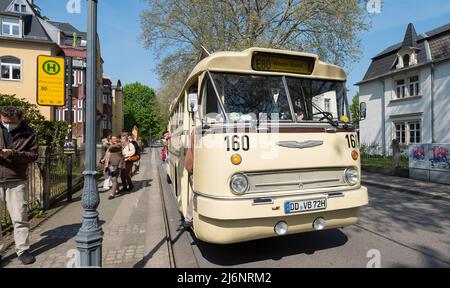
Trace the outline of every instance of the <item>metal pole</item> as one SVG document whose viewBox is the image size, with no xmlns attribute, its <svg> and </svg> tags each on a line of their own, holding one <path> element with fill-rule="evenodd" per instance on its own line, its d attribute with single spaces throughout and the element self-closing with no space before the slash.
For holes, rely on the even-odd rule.
<svg viewBox="0 0 450 288">
<path fill-rule="evenodd" d="M 71 141 L 73 137 L 73 105 L 72 84 L 73 86 L 72 79 L 73 74 L 72 67 L 72 57 L 66 57 L 67 64 L 68 78 L 68 109 L 69 113 L 68 122 L 68 140 Z M 67 194 L 67 201 L 72 203 L 72 183 L 73 177 L 72 173 L 73 161 L 72 155 L 69 154 L 67 160 L 67 183 L 68 187 Z"/>
<path fill-rule="evenodd" d="M 87 57 L 87 84 L 86 107 L 86 171 L 83 173 L 85 178 L 82 200 L 82 206 L 84 210 L 82 226 L 79 231 L 76 237 L 77 247 L 80 253 L 80 262 L 81 267 L 102 267 L 102 230 L 99 224 L 99 219 L 97 209 L 99 205 L 100 201 L 97 184 L 96 157 L 96 109 L 97 57 L 97 0 L 88 0 L 88 33 L 87 40 L 88 44 Z"/>
</svg>

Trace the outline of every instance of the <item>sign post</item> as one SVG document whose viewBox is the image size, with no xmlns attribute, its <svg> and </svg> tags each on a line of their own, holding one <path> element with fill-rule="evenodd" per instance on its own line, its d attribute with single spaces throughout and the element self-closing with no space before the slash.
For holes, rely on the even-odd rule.
<svg viewBox="0 0 450 288">
<path fill-rule="evenodd" d="M 88 0 L 88 25 L 87 42 L 88 46 L 87 53 L 87 78 L 86 113 L 86 170 L 84 173 L 84 186 L 82 200 L 82 206 L 84 210 L 82 225 L 75 239 L 80 256 L 81 267 L 102 267 L 102 248 L 103 234 L 97 209 L 100 202 L 97 183 L 96 138 L 96 95 L 97 65 L 97 5 L 98 0 Z"/>
<path fill-rule="evenodd" d="M 53 57 L 40 55 L 37 60 L 37 104 L 41 106 L 62 107 L 65 105 L 66 70 L 64 57 Z"/>
<path fill-rule="evenodd" d="M 67 103 L 68 107 L 68 119 L 66 119 L 68 123 L 68 132 L 67 139 L 72 142 L 73 138 L 73 98 L 72 91 L 73 87 L 72 78 L 72 57 L 66 57 L 67 66 L 67 91 L 68 91 L 67 95 L 68 99 Z M 73 167 L 73 162 L 72 153 L 67 153 L 67 188 L 68 186 L 67 195 L 67 200 L 69 203 L 72 202 L 72 187 L 73 177 L 72 173 Z"/>
</svg>

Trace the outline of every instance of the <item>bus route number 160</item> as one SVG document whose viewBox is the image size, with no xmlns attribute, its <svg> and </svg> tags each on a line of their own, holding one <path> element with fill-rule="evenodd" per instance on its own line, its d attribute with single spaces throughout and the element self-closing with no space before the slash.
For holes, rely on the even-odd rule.
<svg viewBox="0 0 450 288">
<path fill-rule="evenodd" d="M 227 151 L 229 152 L 232 150 L 236 152 L 241 150 L 245 151 L 249 151 L 250 149 L 250 141 L 249 136 L 246 135 L 241 137 L 237 135 L 233 135 L 235 136 L 227 136 L 226 135 L 225 140 L 227 147 Z"/>
</svg>

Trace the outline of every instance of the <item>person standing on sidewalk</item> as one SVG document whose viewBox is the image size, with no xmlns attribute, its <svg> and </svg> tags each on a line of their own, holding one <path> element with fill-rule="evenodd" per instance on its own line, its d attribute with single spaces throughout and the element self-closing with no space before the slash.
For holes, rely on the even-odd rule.
<svg viewBox="0 0 450 288">
<path fill-rule="evenodd" d="M 105 160 L 107 152 L 111 144 L 111 140 L 112 136 L 110 135 L 109 134 L 106 138 L 102 139 L 102 155 L 101 159 L 100 164 L 104 165 L 104 168 L 108 168 L 107 167 L 105 164 Z M 110 190 L 110 189 L 112 186 L 112 181 L 111 177 L 107 174 L 105 174 L 105 178 L 103 186 L 103 189 L 106 191 Z"/>
<path fill-rule="evenodd" d="M 139 158 L 138 160 L 133 163 L 135 168 L 135 174 L 138 174 L 140 169 L 140 162 L 141 150 L 139 145 L 135 137 L 133 136 L 129 136 L 129 142 L 134 146 L 135 150 L 135 156 L 136 154 Z"/>
<path fill-rule="evenodd" d="M 193 225 L 193 215 L 194 211 L 193 198 L 194 198 L 193 191 L 193 172 L 194 168 L 195 134 L 195 128 L 193 128 L 191 132 L 189 146 L 186 153 L 185 168 L 189 174 L 188 178 L 189 182 L 189 185 L 191 189 L 191 193 L 189 193 L 187 211 L 184 220 L 182 224 L 183 228 L 188 229 L 192 229 Z"/>
<path fill-rule="evenodd" d="M 123 186 L 121 192 L 128 191 L 132 191 L 134 187 L 132 181 L 131 176 L 133 165 L 133 161 L 130 160 L 131 157 L 135 155 L 135 148 L 133 144 L 129 142 L 129 137 L 128 133 L 123 133 L 121 137 L 122 150 L 122 154 L 124 158 L 124 162 L 122 166 L 121 174 L 122 186 Z"/>
<path fill-rule="evenodd" d="M 118 186 L 118 178 L 120 174 L 120 168 L 123 164 L 122 147 L 119 138 L 116 136 L 112 136 L 111 140 L 111 144 L 106 154 L 105 161 L 105 174 L 111 178 L 112 184 L 112 192 L 109 197 L 109 201 L 117 197 L 119 191 Z"/>
<path fill-rule="evenodd" d="M 169 141 L 171 138 L 172 137 L 170 132 L 169 131 L 165 131 L 163 134 L 161 141 L 161 142 L 164 146 L 161 153 L 162 153 L 162 161 L 165 162 L 167 161 L 168 155 L 168 151 Z"/>
<path fill-rule="evenodd" d="M 28 213 L 27 208 L 27 172 L 29 164 L 37 161 L 39 154 L 38 138 L 34 131 L 23 122 L 23 111 L 16 107 L 9 106 L 3 108 L 0 113 L 1 117 L 0 134 L 0 213 L 1 216 L 1 207 L 5 202 L 14 226 L 14 237 L 18 258 L 23 265 L 29 265 L 35 262 L 34 256 L 30 253 Z M 1 237 L 2 233 L 0 224 L 0 253 L 3 251 L 3 246 Z"/>
</svg>

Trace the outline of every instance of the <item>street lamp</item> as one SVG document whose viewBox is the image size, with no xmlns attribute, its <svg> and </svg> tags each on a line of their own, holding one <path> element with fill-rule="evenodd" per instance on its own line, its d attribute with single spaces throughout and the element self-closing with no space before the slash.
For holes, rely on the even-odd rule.
<svg viewBox="0 0 450 288">
<path fill-rule="evenodd" d="M 102 267 L 102 248 L 103 234 L 102 229 L 99 224 L 99 216 L 97 211 L 100 201 L 97 184 L 96 155 L 96 101 L 97 59 L 97 4 L 98 0 L 88 0 L 88 27 L 87 40 L 88 44 L 87 53 L 87 80 L 86 115 L 86 153 L 84 179 L 84 186 L 82 200 L 82 206 L 84 210 L 82 225 L 76 237 L 77 248 L 80 253 L 80 267 Z"/>
</svg>

